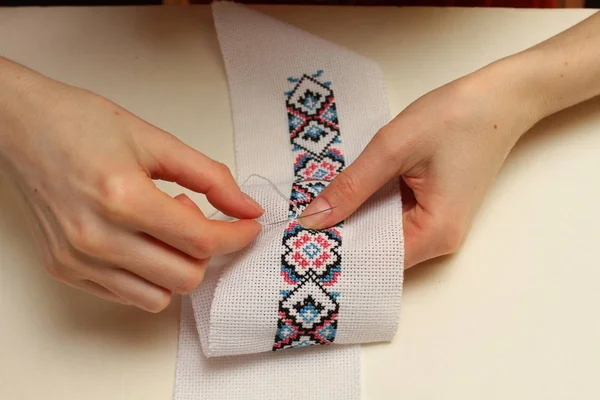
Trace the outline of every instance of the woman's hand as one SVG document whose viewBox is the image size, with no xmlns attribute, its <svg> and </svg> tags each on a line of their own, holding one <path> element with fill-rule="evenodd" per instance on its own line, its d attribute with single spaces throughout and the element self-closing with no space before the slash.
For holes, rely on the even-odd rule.
<svg viewBox="0 0 600 400">
<path fill-rule="evenodd" d="M 133 305 L 157 313 L 169 304 L 172 292 L 189 293 L 202 281 L 205 265 L 212 255 L 233 252 L 247 245 L 260 232 L 260 224 L 252 219 L 262 215 L 261 207 L 241 192 L 227 167 L 190 148 L 173 136 L 141 120 L 122 108 L 95 94 L 56 82 L 5 60 L 0 59 L 0 160 L 0 165 L 19 189 L 45 266 L 52 276 L 61 281 L 109 300 Z M 152 178 L 172 181 L 197 192 L 204 193 L 212 204 L 221 211 L 240 220 L 232 223 L 208 220 L 194 203 L 183 194 L 174 199 L 155 187 Z"/>
<path fill-rule="evenodd" d="M 403 220 L 405 236 L 405 264 L 407 268 L 427 259 L 455 251 L 462 243 L 474 214 L 507 155 L 521 134 L 536 121 L 536 111 L 532 104 L 520 102 L 514 91 L 503 88 L 500 82 L 494 82 L 491 70 L 481 72 L 456 81 L 427 94 L 412 104 L 378 132 L 356 161 L 340 174 L 304 212 L 309 214 L 335 206 L 333 210 L 301 219 L 303 225 L 315 228 L 330 226 L 347 217 L 384 184 L 395 177 L 401 177 L 403 197 Z"/>
<path fill-rule="evenodd" d="M 542 118 L 600 94 L 600 12 L 564 32 L 523 52 L 499 61 L 423 96 L 407 108 L 378 132 L 357 160 L 338 176 L 304 211 L 305 216 L 335 206 L 332 210 L 301 219 L 303 225 L 317 229 L 333 225 L 349 216 L 373 193 L 394 177 L 401 177 L 404 202 L 403 218 L 405 238 L 405 267 L 457 250 L 466 235 L 473 217 L 489 187 L 508 154 L 521 135 Z"/>
<path fill-rule="evenodd" d="M 499 61 L 427 94 L 412 104 L 378 132 L 356 161 L 338 176 L 303 212 L 306 216 L 335 206 L 332 210 L 301 219 L 303 225 L 317 229 L 333 225 L 349 216 L 371 195 L 392 178 L 400 177 L 403 191 L 403 219 L 405 238 L 405 267 L 410 267 L 425 260 L 453 252 L 458 249 L 466 235 L 473 217 L 506 157 L 521 135 L 541 118 L 600 94 L 600 12 L 568 30 L 526 51 Z"/>
</svg>

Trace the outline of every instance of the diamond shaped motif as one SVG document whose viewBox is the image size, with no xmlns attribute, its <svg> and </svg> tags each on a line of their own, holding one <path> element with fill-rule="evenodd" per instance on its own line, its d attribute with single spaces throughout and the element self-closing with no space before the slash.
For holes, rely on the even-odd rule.
<svg viewBox="0 0 600 400">
<path fill-rule="evenodd" d="M 274 348 L 281 348 L 288 344 L 299 336 L 299 327 L 290 319 L 286 317 L 285 313 L 279 312 L 279 316 L 276 337 L 275 341 Z"/>
<path fill-rule="evenodd" d="M 312 329 L 316 326 L 321 325 L 325 320 L 330 319 L 332 315 L 337 314 L 338 306 L 318 284 L 313 281 L 306 281 L 281 303 L 281 306 L 286 315 L 293 319 L 302 329 Z"/>
<path fill-rule="evenodd" d="M 307 325 L 309 324 L 313 324 L 318 317 L 323 308 L 320 304 L 315 302 L 309 295 L 302 304 L 296 304 L 294 307 L 303 323 Z"/>
<path fill-rule="evenodd" d="M 321 326 L 317 326 L 311 333 L 313 337 L 323 344 L 330 344 L 336 336 L 337 330 L 337 320 L 333 318 L 332 319 L 326 320 Z"/>
<path fill-rule="evenodd" d="M 321 110 L 318 115 L 318 119 L 325 124 L 332 126 L 334 129 L 338 129 L 338 121 L 337 110 L 333 98 L 330 98 L 330 100 Z"/>
<path fill-rule="evenodd" d="M 284 242 L 287 249 L 286 253 L 284 257 L 285 264 L 293 269 L 296 275 L 304 276 L 309 269 L 320 275 L 325 273 L 330 267 L 339 263 L 340 258 L 337 249 L 339 245 L 339 241 L 328 236 L 326 231 L 316 231 L 302 230 L 296 235 L 286 238 Z"/>
<path fill-rule="evenodd" d="M 316 160 L 313 158 L 304 159 L 302 163 L 298 165 L 295 172 L 296 176 L 302 178 L 302 180 L 311 180 L 332 181 L 343 168 L 343 163 L 326 156 L 320 160 Z"/>
<path fill-rule="evenodd" d="M 288 122 L 290 135 L 293 137 L 306 125 L 308 117 L 301 113 L 291 107 L 288 107 Z"/>
<path fill-rule="evenodd" d="M 292 139 L 292 143 L 302 148 L 316 156 L 320 156 L 335 140 L 339 133 L 335 130 L 315 120 L 310 120 Z"/>
<path fill-rule="evenodd" d="M 342 224 L 319 231 L 304 228 L 297 219 L 291 219 L 283 233 L 283 253 L 281 257 L 281 281 L 277 325 L 273 350 L 333 343 L 336 337 L 340 292 L 339 281 L 342 271 L 340 248 L 342 241 Z M 319 69 L 317 73 L 288 78 L 288 82 L 294 85 L 293 89 L 285 92 L 289 135 L 292 153 L 294 157 L 294 181 L 291 192 L 289 214 L 291 218 L 297 217 L 327 186 L 344 169 L 345 161 L 342 151 L 337 110 L 330 82 L 320 82 L 323 71 Z"/>
<path fill-rule="evenodd" d="M 301 190 L 302 192 L 307 194 L 313 198 L 317 196 L 329 185 L 330 181 L 324 180 L 320 180 L 312 179 L 314 180 L 309 180 L 298 182 L 293 185 L 294 190 Z"/>
<path fill-rule="evenodd" d="M 319 112 L 321 108 L 327 101 L 328 97 L 332 95 L 332 93 L 330 89 L 313 79 L 305 75 L 297 85 L 292 94 L 288 100 L 288 104 L 310 116 L 315 115 Z"/>
<path fill-rule="evenodd" d="M 294 337 L 298 332 L 298 328 L 289 320 L 281 319 L 278 325 L 277 336 L 282 340 L 287 340 Z"/>
<path fill-rule="evenodd" d="M 309 336 L 305 335 L 300 337 L 298 340 L 292 342 L 289 346 L 285 346 L 286 348 L 288 347 L 295 348 L 299 348 L 320 344 L 314 340 Z"/>
</svg>

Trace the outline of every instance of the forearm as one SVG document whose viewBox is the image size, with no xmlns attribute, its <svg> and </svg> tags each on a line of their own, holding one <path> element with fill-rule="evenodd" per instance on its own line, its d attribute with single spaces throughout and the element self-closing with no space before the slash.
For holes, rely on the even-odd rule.
<svg viewBox="0 0 600 400">
<path fill-rule="evenodd" d="M 567 30 L 527 50 L 492 64 L 489 69 L 504 69 L 500 74 L 507 79 L 498 83 L 512 85 L 516 92 L 515 101 L 529 101 L 528 108 L 533 115 L 533 119 L 537 120 L 594 97 L 600 95 L 600 13 L 597 13 Z"/>
<path fill-rule="evenodd" d="M 532 61 L 524 61 L 537 66 L 534 70 L 530 71 L 533 85 L 541 92 L 541 102 L 545 116 L 549 115 L 596 96 L 600 95 L 600 12 L 568 30 L 542 43 L 523 53 L 524 59 L 528 58 Z"/>
<path fill-rule="evenodd" d="M 18 151 L 19 143 L 27 139 L 29 132 L 26 127 L 26 123 L 40 117 L 40 110 L 48 109 L 51 105 L 51 80 L 32 70 L 4 58 L 0 57 L 0 161 L 6 161 L 13 153 Z"/>
<path fill-rule="evenodd" d="M 17 126 L 20 118 L 25 118 L 23 105 L 26 101 L 25 97 L 26 89 L 30 84 L 30 77 L 25 68 L 4 58 L 0 57 L 0 159 L 6 156 L 9 151 L 9 147 L 15 134 Z"/>
</svg>

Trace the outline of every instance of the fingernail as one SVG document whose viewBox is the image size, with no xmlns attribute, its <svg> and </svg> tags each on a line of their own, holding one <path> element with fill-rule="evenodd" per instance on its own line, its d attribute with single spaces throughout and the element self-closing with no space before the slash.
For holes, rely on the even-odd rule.
<svg viewBox="0 0 600 400">
<path fill-rule="evenodd" d="M 323 224 L 332 212 L 331 207 L 327 200 L 321 197 L 317 197 L 304 211 L 298 220 L 302 226 L 306 228 L 313 229 L 321 229 Z"/>
<path fill-rule="evenodd" d="M 264 213 L 264 211 L 263 207 L 248 195 L 246 193 L 242 193 L 243 197 L 247 203 L 248 203 L 255 208 L 261 211 L 261 213 Z"/>
</svg>

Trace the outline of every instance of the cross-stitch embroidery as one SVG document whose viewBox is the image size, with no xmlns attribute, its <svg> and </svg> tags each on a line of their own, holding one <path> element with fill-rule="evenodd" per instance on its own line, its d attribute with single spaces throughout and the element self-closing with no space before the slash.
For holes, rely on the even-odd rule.
<svg viewBox="0 0 600 400">
<path fill-rule="evenodd" d="M 337 282 L 342 271 L 340 250 L 342 238 L 342 227 L 341 223 L 329 229 L 317 231 L 303 228 L 296 220 L 291 220 L 284 233 L 283 240 L 284 252 L 281 265 L 282 287 L 278 313 L 278 323 L 273 350 L 321 344 L 330 344 L 335 340 L 339 308 L 339 293 L 337 289 Z M 341 141 L 335 100 L 330 82 L 320 82 L 323 71 L 319 70 L 316 74 L 304 75 L 300 78 L 288 78 L 289 82 L 295 84 L 293 90 L 285 93 L 291 145 L 295 159 L 294 168 L 295 179 L 291 190 L 290 218 L 296 217 L 333 179 L 346 166 L 340 146 Z"/>
</svg>

